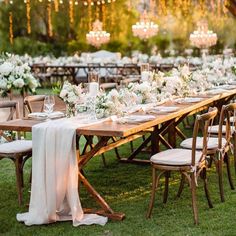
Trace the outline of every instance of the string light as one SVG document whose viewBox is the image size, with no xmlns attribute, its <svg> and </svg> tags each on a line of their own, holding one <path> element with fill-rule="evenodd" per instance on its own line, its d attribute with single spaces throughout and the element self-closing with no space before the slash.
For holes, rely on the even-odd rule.
<svg viewBox="0 0 236 236">
<path fill-rule="evenodd" d="M 27 33 L 30 34 L 31 34 L 31 18 L 30 13 L 31 11 L 30 0 L 26 0 L 26 9 L 27 23 Z"/>
<path fill-rule="evenodd" d="M 69 2 L 69 13 L 70 25 L 72 26 L 74 23 L 74 2 L 75 1 L 71 0 Z"/>
<path fill-rule="evenodd" d="M 9 38 L 11 46 L 13 43 L 13 37 L 14 39 L 13 30 L 13 16 L 12 12 L 9 12 Z"/>
<path fill-rule="evenodd" d="M 58 0 L 54 0 L 54 6 L 55 12 L 58 12 L 59 10 L 59 1 Z"/>
<path fill-rule="evenodd" d="M 48 24 L 48 36 L 51 37 L 53 36 L 52 25 L 52 20 L 51 19 L 52 15 L 51 2 L 49 1 L 47 5 L 47 16 L 48 20 L 47 18 Z"/>
</svg>

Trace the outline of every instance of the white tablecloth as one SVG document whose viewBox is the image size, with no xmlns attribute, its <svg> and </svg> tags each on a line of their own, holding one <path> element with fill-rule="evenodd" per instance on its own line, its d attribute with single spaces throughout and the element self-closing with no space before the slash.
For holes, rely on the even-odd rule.
<svg viewBox="0 0 236 236">
<path fill-rule="evenodd" d="M 70 119 L 62 119 L 55 121 L 50 121 L 39 124 L 33 127 L 32 134 L 33 145 L 32 168 L 32 178 L 31 195 L 29 209 L 28 213 L 17 214 L 17 220 L 22 221 L 27 225 L 35 225 L 46 224 L 58 221 L 72 220 L 74 226 L 95 224 L 105 225 L 107 221 L 106 217 L 99 216 L 95 214 L 84 214 L 81 205 L 78 192 L 78 168 L 76 154 L 76 129 L 79 127 L 89 125 L 87 124 L 82 124 L 77 118 L 72 118 Z"/>
</svg>

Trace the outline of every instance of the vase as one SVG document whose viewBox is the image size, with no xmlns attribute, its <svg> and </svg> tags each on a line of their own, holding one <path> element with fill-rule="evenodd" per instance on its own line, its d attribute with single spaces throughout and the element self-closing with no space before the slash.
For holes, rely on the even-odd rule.
<svg viewBox="0 0 236 236">
<path fill-rule="evenodd" d="M 73 104 L 66 104 L 66 116 L 67 118 L 74 117 L 76 114 L 76 106 Z"/>
</svg>

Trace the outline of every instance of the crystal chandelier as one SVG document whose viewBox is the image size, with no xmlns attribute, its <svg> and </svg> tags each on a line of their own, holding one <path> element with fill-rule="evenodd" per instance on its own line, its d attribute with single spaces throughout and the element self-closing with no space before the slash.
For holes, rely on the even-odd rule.
<svg viewBox="0 0 236 236">
<path fill-rule="evenodd" d="M 133 35 L 138 37 L 143 40 L 145 40 L 156 35 L 158 31 L 158 25 L 153 22 L 150 20 L 146 11 L 145 9 L 144 12 L 141 16 L 140 19 L 139 23 L 138 21 L 135 25 L 132 25 L 132 29 Z"/>
<path fill-rule="evenodd" d="M 98 48 L 103 44 L 108 43 L 110 39 L 110 33 L 106 33 L 108 32 L 102 30 L 102 22 L 101 22 L 97 19 L 93 24 L 93 30 L 86 34 L 87 43 Z"/>
<path fill-rule="evenodd" d="M 216 44 L 217 40 L 217 34 L 212 31 L 208 30 L 208 23 L 205 21 L 199 21 L 197 25 L 197 30 L 190 34 L 190 40 L 192 45 L 202 49 L 204 48 L 208 48 Z"/>
</svg>

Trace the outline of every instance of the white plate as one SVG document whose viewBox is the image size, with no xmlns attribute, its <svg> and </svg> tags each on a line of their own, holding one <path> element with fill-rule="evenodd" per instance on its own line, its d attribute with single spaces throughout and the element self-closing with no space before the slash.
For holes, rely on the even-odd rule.
<svg viewBox="0 0 236 236">
<path fill-rule="evenodd" d="M 203 98 L 197 97 L 188 97 L 184 98 L 180 98 L 175 100 L 175 102 L 180 103 L 195 103 L 199 102 L 203 100 Z"/>
<path fill-rule="evenodd" d="M 35 112 L 28 114 L 28 118 L 36 119 L 43 120 L 47 119 L 48 117 L 49 116 L 45 113 L 41 112 Z"/>
<path fill-rule="evenodd" d="M 159 107 L 155 107 L 149 111 L 151 112 L 155 112 L 153 113 L 158 112 L 169 113 L 174 112 L 180 109 L 178 107 L 170 106 L 157 106 Z"/>
<path fill-rule="evenodd" d="M 51 119 L 53 119 L 65 117 L 65 114 L 64 113 L 59 111 L 54 111 L 56 112 L 53 112 L 47 116 Z"/>
<path fill-rule="evenodd" d="M 220 88 L 228 90 L 235 89 L 236 89 L 236 85 L 225 85 Z"/>
<path fill-rule="evenodd" d="M 222 93 L 229 92 L 227 90 L 223 89 L 214 89 L 206 91 L 207 94 L 209 94 L 213 95 Z"/>
<path fill-rule="evenodd" d="M 118 120 L 119 123 L 140 123 L 150 121 L 155 119 L 156 117 L 152 115 L 131 115 L 123 117 Z"/>
<path fill-rule="evenodd" d="M 44 120 L 48 118 L 52 119 L 61 118 L 65 116 L 66 115 L 62 112 L 56 111 L 57 112 L 52 112 L 52 113 L 48 115 L 47 113 L 43 112 L 35 112 L 28 114 L 28 118 L 42 120 Z"/>
</svg>

